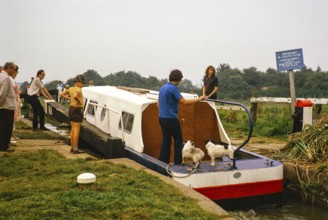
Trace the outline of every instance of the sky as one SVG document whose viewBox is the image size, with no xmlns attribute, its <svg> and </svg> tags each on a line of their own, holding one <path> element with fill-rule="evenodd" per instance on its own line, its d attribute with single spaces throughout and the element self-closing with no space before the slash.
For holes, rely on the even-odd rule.
<svg viewBox="0 0 328 220">
<path fill-rule="evenodd" d="M 0 65 L 13 60 L 21 69 L 15 81 L 19 82 L 30 81 L 40 68 L 46 71 L 45 83 L 55 80 L 65 81 L 91 69 L 96 70 L 102 77 L 121 71 L 134 71 L 145 77 L 154 76 L 160 79 L 167 78 L 172 69 L 181 69 L 185 79 L 189 79 L 196 85 L 200 85 L 207 65 L 218 67 L 222 62 L 239 69 L 254 67 L 263 72 L 270 68 L 276 69 L 276 52 L 302 48 L 305 65 L 315 70 L 319 66 L 324 71 L 328 71 L 328 0 L 323 0 L 0 0 Z"/>
</svg>

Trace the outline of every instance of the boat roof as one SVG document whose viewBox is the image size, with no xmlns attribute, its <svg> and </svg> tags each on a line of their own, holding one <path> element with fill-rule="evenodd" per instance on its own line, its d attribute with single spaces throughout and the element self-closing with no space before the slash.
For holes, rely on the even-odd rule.
<svg viewBox="0 0 328 220">
<path fill-rule="evenodd" d="M 83 87 L 83 94 L 87 96 L 90 96 L 91 94 L 95 95 L 95 98 L 100 96 L 104 97 L 104 96 L 113 98 L 114 97 L 118 99 L 125 100 L 129 102 L 137 103 L 142 105 L 145 104 L 156 103 L 157 101 L 159 92 L 158 91 L 139 88 L 128 87 L 120 86 L 94 86 L 90 87 Z M 196 94 L 185 93 L 181 93 L 184 98 L 187 99 L 194 99 L 198 97 L 198 95 Z"/>
</svg>

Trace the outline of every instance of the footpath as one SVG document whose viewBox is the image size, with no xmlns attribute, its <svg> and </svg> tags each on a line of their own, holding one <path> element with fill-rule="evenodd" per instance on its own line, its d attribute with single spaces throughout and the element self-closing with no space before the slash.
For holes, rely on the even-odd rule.
<svg viewBox="0 0 328 220">
<path fill-rule="evenodd" d="M 138 170 L 142 170 L 152 175 L 156 176 L 160 179 L 166 183 L 171 185 L 180 190 L 185 196 L 195 199 L 200 207 L 205 210 L 212 213 L 216 214 L 220 219 L 229 220 L 233 219 L 228 212 L 227 212 L 211 200 L 195 191 L 175 181 L 171 177 L 164 176 L 139 164 L 127 158 L 120 158 L 116 159 L 105 159 L 110 161 L 115 164 L 121 164 L 134 169 Z M 71 148 L 66 140 L 54 139 L 19 139 L 10 147 L 16 151 L 6 154 L 22 154 L 27 152 L 31 152 L 35 151 L 48 149 L 55 150 L 68 159 L 75 159 L 82 158 L 80 159 L 106 160 L 104 159 L 100 159 L 93 155 L 88 153 L 74 154 L 70 153 Z M 60 137 L 60 134 L 59 134 L 50 130 L 48 131 L 41 131 L 55 137 Z M 21 119 L 23 123 L 28 124 L 26 125 L 31 126 L 31 121 L 26 119 Z M 0 158 L 4 153 L 0 152 Z M 31 131 L 32 134 L 32 128 Z"/>
</svg>

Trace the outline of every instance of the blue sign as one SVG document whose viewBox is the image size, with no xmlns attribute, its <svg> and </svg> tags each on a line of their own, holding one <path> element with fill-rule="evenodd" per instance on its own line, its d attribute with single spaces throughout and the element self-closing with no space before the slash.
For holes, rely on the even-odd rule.
<svg viewBox="0 0 328 220">
<path fill-rule="evenodd" d="M 276 52 L 277 71 L 286 71 L 296 69 L 300 69 L 304 67 L 303 54 L 302 49 L 296 49 L 292 50 Z"/>
</svg>

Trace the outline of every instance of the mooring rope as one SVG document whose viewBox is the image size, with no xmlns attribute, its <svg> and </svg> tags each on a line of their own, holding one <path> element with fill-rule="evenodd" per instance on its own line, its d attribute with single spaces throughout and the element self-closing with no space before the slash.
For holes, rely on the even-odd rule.
<svg viewBox="0 0 328 220">
<path fill-rule="evenodd" d="M 172 165 L 168 164 L 166 168 L 166 172 L 171 176 L 177 178 L 185 178 L 191 175 L 195 172 L 197 168 L 192 168 L 192 171 L 188 174 L 184 176 L 177 176 L 173 174 L 172 173 L 169 169 L 169 167 Z"/>
</svg>

